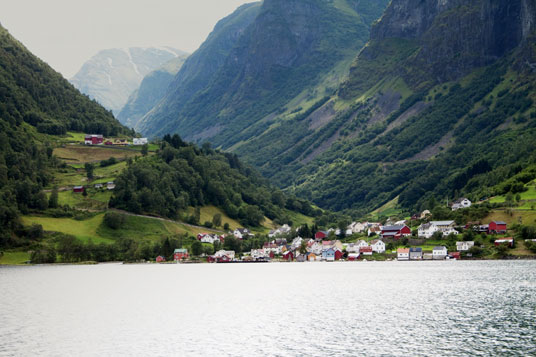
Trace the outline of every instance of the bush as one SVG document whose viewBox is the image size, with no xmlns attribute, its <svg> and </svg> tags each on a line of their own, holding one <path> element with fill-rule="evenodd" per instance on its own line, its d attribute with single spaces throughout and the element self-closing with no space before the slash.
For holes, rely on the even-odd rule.
<svg viewBox="0 0 536 357">
<path fill-rule="evenodd" d="M 103 221 L 106 226 L 112 229 L 116 230 L 122 227 L 126 220 L 126 219 L 125 215 L 119 213 L 113 212 L 107 212 L 104 217 Z"/>
</svg>

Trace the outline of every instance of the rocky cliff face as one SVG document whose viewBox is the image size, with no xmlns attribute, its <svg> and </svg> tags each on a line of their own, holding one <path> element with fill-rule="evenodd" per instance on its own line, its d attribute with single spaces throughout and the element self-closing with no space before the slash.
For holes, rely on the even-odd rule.
<svg viewBox="0 0 536 357">
<path fill-rule="evenodd" d="M 534 30 L 535 8 L 533 0 L 411 0 L 393 0 L 380 22 L 371 31 L 371 41 L 383 41 L 390 38 L 399 38 L 414 41 L 421 49 L 412 59 L 416 65 L 426 70 L 434 80 L 441 81 L 454 80 L 466 74 L 474 68 L 492 63 L 519 45 Z"/>
</svg>

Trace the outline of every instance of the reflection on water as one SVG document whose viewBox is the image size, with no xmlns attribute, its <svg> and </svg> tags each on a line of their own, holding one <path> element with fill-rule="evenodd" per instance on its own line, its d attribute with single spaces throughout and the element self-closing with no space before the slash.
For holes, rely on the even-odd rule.
<svg viewBox="0 0 536 357">
<path fill-rule="evenodd" d="M 536 353 L 536 261 L 441 262 L 296 263 L 278 264 L 124 265 L 12 267 L 0 268 L 0 355 L 106 355 L 257 356 L 335 356 L 528 355 Z"/>
</svg>

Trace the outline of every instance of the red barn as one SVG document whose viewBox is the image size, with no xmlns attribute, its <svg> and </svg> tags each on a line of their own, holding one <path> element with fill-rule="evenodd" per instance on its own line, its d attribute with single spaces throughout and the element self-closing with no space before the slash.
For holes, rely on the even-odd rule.
<svg viewBox="0 0 536 357">
<path fill-rule="evenodd" d="M 166 260 L 163 256 L 158 256 L 156 259 L 157 264 L 158 263 L 167 261 Z"/>
<path fill-rule="evenodd" d="M 343 252 L 337 249 L 336 248 L 334 257 L 336 261 L 339 260 L 341 260 L 343 257 Z"/>
<path fill-rule="evenodd" d="M 404 225 L 397 225 L 395 226 L 382 226 L 381 229 L 381 237 L 384 238 L 393 238 L 398 240 L 402 237 L 408 236 L 411 235 L 411 230 L 408 226 Z"/>
<path fill-rule="evenodd" d="M 283 259 L 289 261 L 289 262 L 294 260 L 294 253 L 292 251 L 288 251 L 283 254 Z"/>
<path fill-rule="evenodd" d="M 324 239 L 328 236 L 327 232 L 323 231 L 319 231 L 315 233 L 315 239 L 320 240 L 320 239 Z"/>
<path fill-rule="evenodd" d="M 76 186 L 73 188 L 73 192 L 76 193 L 83 193 L 84 189 L 84 187 L 82 186 Z"/>
<path fill-rule="evenodd" d="M 103 135 L 85 135 L 85 138 L 84 143 L 87 145 L 97 145 L 102 144 L 104 140 Z"/>
<path fill-rule="evenodd" d="M 507 223 L 502 221 L 494 221 L 490 223 L 488 227 L 488 233 L 493 234 L 505 234 L 507 230 Z"/>
</svg>

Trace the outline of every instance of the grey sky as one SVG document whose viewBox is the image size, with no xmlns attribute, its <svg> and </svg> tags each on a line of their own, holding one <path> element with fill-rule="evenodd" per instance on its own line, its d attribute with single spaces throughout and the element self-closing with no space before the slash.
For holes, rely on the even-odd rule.
<svg viewBox="0 0 536 357">
<path fill-rule="evenodd" d="M 102 49 L 122 47 L 130 47 L 171 46 L 191 53 L 200 45 L 213 28 L 217 21 L 231 13 L 242 4 L 252 2 L 254 0 L 1 0 L 0 23 L 5 27 L 32 52 L 68 78 L 72 77 L 85 61 Z"/>
</svg>

